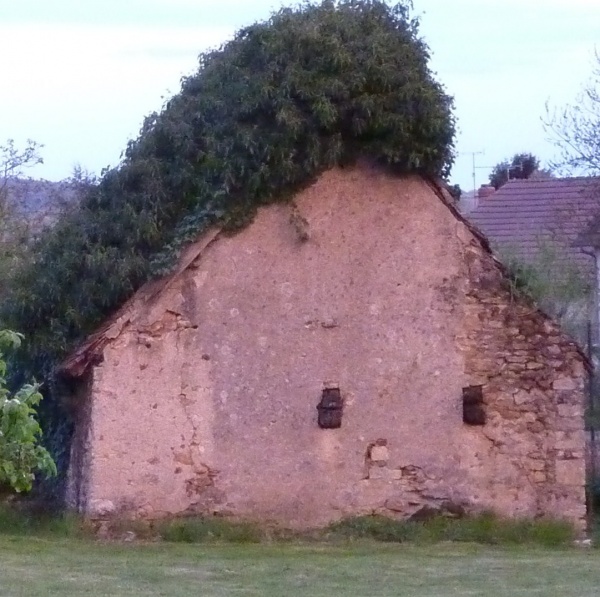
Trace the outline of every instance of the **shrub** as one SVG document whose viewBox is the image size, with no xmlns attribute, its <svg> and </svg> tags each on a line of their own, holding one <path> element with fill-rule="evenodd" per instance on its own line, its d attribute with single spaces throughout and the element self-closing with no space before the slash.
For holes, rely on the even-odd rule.
<svg viewBox="0 0 600 597">
<path fill-rule="evenodd" d="M 26 384 L 13 394 L 6 386 L 6 364 L 4 356 L 6 350 L 19 347 L 22 335 L 6 330 L 0 330 L 0 488 L 4 486 L 17 492 L 30 491 L 37 472 L 47 475 L 56 475 L 56 467 L 48 451 L 40 444 L 41 428 L 36 417 L 36 408 L 42 399 L 38 384 Z"/>
<path fill-rule="evenodd" d="M 529 544 L 550 547 L 565 546 L 571 544 L 575 537 L 574 528 L 566 522 L 550 520 L 502 519 L 491 513 L 482 514 L 455 519 L 442 516 L 435 517 L 423 522 L 393 520 L 379 515 L 350 518 L 336 523 L 328 527 L 328 535 L 334 538 L 356 539 L 365 538 L 389 542 L 433 542 L 448 541 L 503 545 L 512 544 Z"/>
<path fill-rule="evenodd" d="M 71 538 L 82 537 L 86 535 L 85 526 L 80 519 L 69 514 L 45 513 L 35 511 L 29 508 L 29 504 L 16 504 L 0 503 L 0 534 L 24 536 L 49 536 Z"/>
<path fill-rule="evenodd" d="M 264 535 L 258 527 L 249 523 L 233 522 L 220 518 L 184 518 L 158 523 L 155 528 L 159 535 L 165 540 L 171 542 L 197 543 L 211 541 L 220 541 L 234 543 L 259 543 Z"/>
</svg>

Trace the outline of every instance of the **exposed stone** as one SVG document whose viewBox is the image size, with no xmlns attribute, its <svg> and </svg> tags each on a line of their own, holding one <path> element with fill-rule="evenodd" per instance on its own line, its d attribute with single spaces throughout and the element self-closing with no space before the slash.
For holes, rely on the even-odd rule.
<svg viewBox="0 0 600 597">
<path fill-rule="evenodd" d="M 544 432 L 545 428 L 544 424 L 540 421 L 533 421 L 535 422 L 528 423 L 526 427 L 528 431 L 534 434 L 538 434 Z"/>
<path fill-rule="evenodd" d="M 394 512 L 403 513 L 407 511 L 407 501 L 397 498 L 389 498 L 385 503 L 385 508 Z"/>
<path fill-rule="evenodd" d="M 371 461 L 376 462 L 387 462 L 389 459 L 389 449 L 385 446 L 380 446 L 376 445 L 371 448 L 370 453 L 370 457 Z"/>
<path fill-rule="evenodd" d="M 368 479 L 373 480 L 391 480 L 393 477 L 392 471 L 384 466 L 380 466 L 377 464 L 371 467 L 368 472 Z"/>
<path fill-rule="evenodd" d="M 92 518 L 103 518 L 113 516 L 116 512 L 116 508 L 114 503 L 109 500 L 97 499 L 95 500 L 91 500 L 89 507 L 89 513 Z"/>
<path fill-rule="evenodd" d="M 127 531 L 122 535 L 121 539 L 122 541 L 127 543 L 135 541 L 137 537 L 136 533 L 132 531 Z"/>
<path fill-rule="evenodd" d="M 440 516 L 451 518 L 460 518 L 465 516 L 466 510 L 464 506 L 460 504 L 456 504 L 450 501 L 445 501 L 438 505 L 432 505 L 426 504 L 409 517 L 411 521 L 423 522 Z"/>
<path fill-rule="evenodd" d="M 546 468 L 546 464 L 545 461 L 541 460 L 533 460 L 528 464 L 529 468 L 533 471 L 542 471 Z"/>
<path fill-rule="evenodd" d="M 523 390 L 518 390 L 514 397 L 515 404 L 520 405 L 524 404 L 528 402 L 532 399 L 532 395 L 530 393 Z"/>
<path fill-rule="evenodd" d="M 564 485 L 582 487 L 585 482 L 585 466 L 582 459 L 558 460 L 556 463 L 556 479 L 557 483 Z"/>
<path fill-rule="evenodd" d="M 560 417 L 574 417 L 579 420 L 582 415 L 582 410 L 581 405 L 577 404 L 573 405 L 563 404 L 558 404 L 557 409 Z"/>
<path fill-rule="evenodd" d="M 340 326 L 337 320 L 333 318 L 329 317 L 327 317 L 321 321 L 321 326 L 326 329 L 332 329 Z"/>
<path fill-rule="evenodd" d="M 544 364 L 538 362 L 530 361 L 529 361 L 526 366 L 527 369 L 532 370 L 539 370 L 544 368 Z"/>
<path fill-rule="evenodd" d="M 553 381 L 552 385 L 553 389 L 561 391 L 571 391 L 577 389 L 577 385 L 576 381 L 572 378 L 568 377 L 561 377 Z"/>
</svg>

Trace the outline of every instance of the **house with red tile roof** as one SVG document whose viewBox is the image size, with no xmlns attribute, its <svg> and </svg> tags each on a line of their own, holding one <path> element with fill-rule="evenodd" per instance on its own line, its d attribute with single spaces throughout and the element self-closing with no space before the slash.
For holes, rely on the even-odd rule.
<svg viewBox="0 0 600 597">
<path fill-rule="evenodd" d="M 512 180 L 496 191 L 492 187 L 484 186 L 479 190 L 477 205 L 467 216 L 488 238 L 493 248 L 507 260 L 516 259 L 521 263 L 537 266 L 543 263 L 550 278 L 569 280 L 576 276 L 591 290 L 596 287 L 597 261 L 600 257 L 600 251 L 594 247 L 600 247 L 600 184 L 597 179 L 590 177 L 555 178 Z M 596 314 L 598 299 L 583 309 L 580 302 L 576 319 L 586 318 L 600 321 Z M 548 309 L 556 314 L 557 309 L 564 312 L 565 305 L 553 305 Z M 594 231 L 589 228 L 591 222 L 597 222 Z"/>
</svg>

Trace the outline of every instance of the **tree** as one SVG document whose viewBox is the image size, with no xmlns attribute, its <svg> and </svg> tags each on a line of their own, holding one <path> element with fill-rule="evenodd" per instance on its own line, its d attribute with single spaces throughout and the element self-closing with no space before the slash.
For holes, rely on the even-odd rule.
<svg viewBox="0 0 600 597">
<path fill-rule="evenodd" d="M 36 408 L 42 399 L 38 384 L 26 384 L 13 394 L 7 389 L 5 376 L 7 370 L 4 351 L 18 348 L 23 337 L 19 334 L 5 330 L 0 330 L 0 488 L 4 486 L 18 492 L 29 491 L 32 486 L 36 473 L 42 473 L 48 476 L 56 474 L 56 466 L 49 453 L 40 443 L 42 431 L 36 417 Z"/>
<path fill-rule="evenodd" d="M 27 140 L 25 148 L 16 148 L 14 140 L 8 139 L 4 145 L 0 145 L 0 296 L 6 285 L 11 273 L 19 264 L 24 254 L 29 228 L 27 219 L 19 209 L 19 203 L 23 189 L 18 180 L 23 174 L 25 170 L 43 162 L 40 155 L 41 145 L 32 140 Z"/>
<path fill-rule="evenodd" d="M 509 181 L 513 179 L 529 179 L 533 173 L 539 170 L 540 163 L 538 158 L 530 153 L 517 153 L 509 160 L 505 160 L 497 164 L 493 169 L 489 177 L 490 184 L 497 190 Z"/>
<path fill-rule="evenodd" d="M 571 175 L 580 174 L 595 176 L 600 175 L 600 52 L 595 55 L 596 64 L 590 80 L 579 95 L 573 105 L 568 105 L 561 109 L 551 109 L 547 104 L 546 109 L 546 115 L 543 121 L 546 131 L 551 134 L 551 139 L 560 151 L 560 156 L 553 166 Z"/>
<path fill-rule="evenodd" d="M 454 184 L 452 185 L 448 184 L 447 189 L 450 194 L 457 203 L 460 199 L 462 195 L 462 190 L 459 184 Z"/>
<path fill-rule="evenodd" d="M 129 143 L 120 165 L 105 172 L 95 188 L 35 246 L 35 260 L 19 271 L 11 285 L 11 296 L 0 304 L 0 319 L 32 338 L 26 350 L 31 373 L 38 377 L 49 374 L 70 349 L 152 276 L 168 273 L 185 244 L 194 240 L 205 228 L 216 223 L 231 231 L 249 223 L 260 205 L 284 199 L 312 182 L 325 170 L 363 158 L 399 173 L 413 172 L 446 177 L 454 159 L 455 123 L 453 101 L 428 67 L 430 54 L 406 1 L 392 5 L 383 0 L 321 0 L 279 10 L 269 19 L 242 29 L 225 45 L 200 57 L 199 71 L 183 80 L 181 91 L 167 102 L 162 111 L 148 116 L 137 138 Z"/>
<path fill-rule="evenodd" d="M 0 220 L 1 222 L 6 211 L 10 207 L 9 190 L 9 184 L 11 180 L 22 175 L 25 169 L 43 163 L 42 159 L 39 152 L 43 146 L 28 138 L 24 149 L 20 149 L 16 147 L 13 139 L 8 139 L 4 145 L 0 145 Z"/>
</svg>

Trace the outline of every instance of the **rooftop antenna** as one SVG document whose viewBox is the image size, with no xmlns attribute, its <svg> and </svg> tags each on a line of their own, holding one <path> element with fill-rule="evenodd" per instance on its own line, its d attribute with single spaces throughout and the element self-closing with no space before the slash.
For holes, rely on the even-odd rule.
<svg viewBox="0 0 600 597">
<path fill-rule="evenodd" d="M 473 190 L 475 196 L 477 192 L 476 175 L 477 166 L 476 165 L 476 156 L 485 155 L 485 150 L 479 150 L 481 151 L 461 152 L 461 155 L 470 155 L 472 159 L 472 168 Z"/>
</svg>

